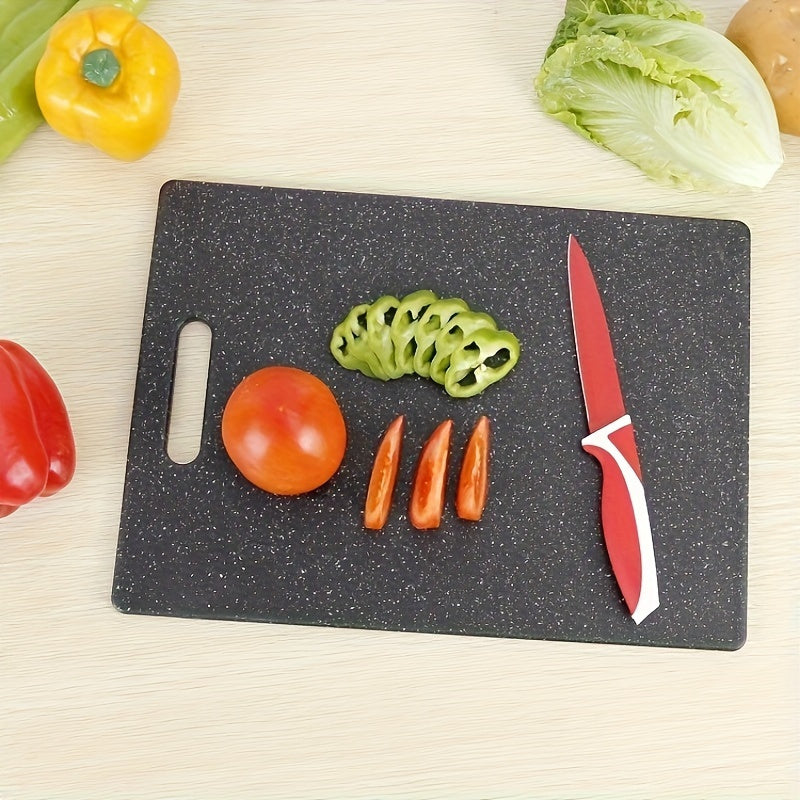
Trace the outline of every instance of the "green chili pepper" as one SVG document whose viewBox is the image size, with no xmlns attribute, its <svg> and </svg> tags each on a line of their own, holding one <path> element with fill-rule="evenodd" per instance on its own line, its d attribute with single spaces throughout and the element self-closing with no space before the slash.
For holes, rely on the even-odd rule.
<svg viewBox="0 0 800 800">
<path fill-rule="evenodd" d="M 3 0 L 0 3 L 0 32 L 11 24 L 16 16 L 29 7 L 31 0 Z"/>
<path fill-rule="evenodd" d="M 458 298 L 448 298 L 439 300 L 430 305 L 417 324 L 417 330 L 415 334 L 416 346 L 413 363 L 415 373 L 424 377 L 430 377 L 430 366 L 435 353 L 435 343 L 437 335 L 453 316 L 461 312 L 469 311 L 469 307 L 466 302 Z"/>
<path fill-rule="evenodd" d="M 485 313 L 468 311 L 456 313 L 437 334 L 434 347 L 435 354 L 430 363 L 430 378 L 441 385 L 445 384 L 445 374 L 450 364 L 452 355 L 468 335 L 481 328 L 497 330 L 496 324 L 492 317 Z"/>
<path fill-rule="evenodd" d="M 37 65 L 46 48 L 51 27 L 67 12 L 109 5 L 124 8 L 137 16 L 146 5 L 147 0 L 56 0 L 0 0 L 0 92 L 0 162 L 10 155 L 43 120 L 36 98 L 34 80 Z"/>
<path fill-rule="evenodd" d="M 77 0 L 6 0 L 0 4 L 0 71 L 7 66 L 36 39 L 44 33 L 68 11 L 76 4 Z"/>
<path fill-rule="evenodd" d="M 416 339 L 417 323 L 430 305 L 438 300 L 437 294 L 429 290 L 418 290 L 404 297 L 401 301 L 392 323 L 391 335 L 394 344 L 396 365 L 403 370 L 404 374 L 414 374 L 414 356 L 416 348 Z"/>
<path fill-rule="evenodd" d="M 330 350 L 335 359 L 343 366 L 348 369 L 358 370 L 368 377 L 387 380 L 378 359 L 372 352 L 368 343 L 367 328 L 367 312 L 370 305 L 365 303 L 355 306 L 334 330 L 330 345 Z"/>
<path fill-rule="evenodd" d="M 390 379 L 398 378 L 405 374 L 404 370 L 398 366 L 395 356 L 395 349 L 391 334 L 391 327 L 400 303 L 396 296 L 386 295 L 379 298 L 370 305 L 366 312 L 366 319 L 367 341 L 371 351 L 379 360 L 383 373 Z"/>
<path fill-rule="evenodd" d="M 444 387 L 449 395 L 460 398 L 474 396 L 505 376 L 518 361 L 520 352 L 519 340 L 510 332 L 504 330 L 498 331 L 480 327 L 467 336 L 457 350 L 452 354 L 449 368 L 445 374 Z"/>
</svg>

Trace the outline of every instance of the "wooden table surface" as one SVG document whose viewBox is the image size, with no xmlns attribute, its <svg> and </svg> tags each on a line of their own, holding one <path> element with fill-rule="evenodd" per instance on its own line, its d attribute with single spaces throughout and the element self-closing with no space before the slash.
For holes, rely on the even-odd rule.
<svg viewBox="0 0 800 800">
<path fill-rule="evenodd" d="M 562 12 L 562 0 L 335 2 L 153 0 L 142 18 L 168 39 L 182 62 L 182 91 L 167 140 L 141 162 L 121 164 L 41 128 L 0 168 L 0 337 L 17 340 L 36 354 L 57 380 L 70 410 L 79 449 L 77 476 L 62 493 L 27 506 L 0 523 L 0 799 L 150 798 L 782 798 L 798 797 L 798 504 L 800 399 L 800 139 L 782 137 L 787 161 L 764 192 L 720 195 L 662 188 L 616 157 L 584 141 L 541 113 L 531 83 Z M 748 642 L 734 653 L 504 640 L 124 616 L 111 607 L 110 596 L 144 300 L 159 187 L 173 178 L 514 202 L 741 219 L 752 231 L 752 400 Z M 698 0 L 710 27 L 722 32 L 739 4 L 735 0 Z"/>
</svg>

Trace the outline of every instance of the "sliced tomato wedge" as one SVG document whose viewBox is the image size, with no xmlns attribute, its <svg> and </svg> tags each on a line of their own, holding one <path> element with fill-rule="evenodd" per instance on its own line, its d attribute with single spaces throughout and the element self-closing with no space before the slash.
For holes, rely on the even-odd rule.
<svg viewBox="0 0 800 800">
<path fill-rule="evenodd" d="M 488 497 L 488 484 L 490 437 L 490 422 L 488 417 L 482 416 L 477 422 L 466 445 L 460 473 L 455 502 L 457 515 L 463 520 L 476 521 L 481 519 Z"/>
<path fill-rule="evenodd" d="M 387 522 L 392 502 L 400 460 L 405 423 L 405 417 L 401 414 L 388 427 L 381 441 L 375 456 L 367 493 L 364 512 L 364 525 L 368 530 L 381 530 Z"/>
<path fill-rule="evenodd" d="M 445 499 L 450 443 L 453 426 L 453 420 L 447 420 L 439 425 L 424 445 L 420 454 L 416 469 L 409 507 L 409 520 L 414 527 L 420 530 L 428 530 L 438 528 L 441 522 Z"/>
</svg>

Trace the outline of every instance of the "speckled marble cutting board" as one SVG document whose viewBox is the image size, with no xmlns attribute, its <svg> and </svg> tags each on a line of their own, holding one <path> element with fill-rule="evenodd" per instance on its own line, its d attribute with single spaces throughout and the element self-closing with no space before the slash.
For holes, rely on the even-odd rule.
<svg viewBox="0 0 800 800">
<path fill-rule="evenodd" d="M 163 186 L 159 203 L 134 405 L 113 592 L 114 605 L 131 613 L 461 634 L 735 650 L 744 642 L 746 625 L 749 338 L 749 231 L 733 221 L 176 181 Z M 566 266 L 568 234 L 577 235 L 593 266 L 607 312 L 629 412 L 634 420 L 649 501 L 662 604 L 639 627 L 630 620 L 611 574 L 599 522 L 600 468 L 579 446 L 586 427 L 570 319 Z M 478 397 L 454 401 L 432 382 L 413 376 L 383 384 L 337 366 L 327 351 L 330 332 L 353 304 L 424 287 L 465 299 L 476 309 L 487 311 L 522 340 L 522 360 L 508 377 Z M 277 498 L 252 487 L 234 470 L 221 445 L 220 418 L 227 396 L 246 373 L 271 363 L 291 363 L 323 377 L 340 400 L 348 423 L 349 445 L 344 465 L 328 485 L 305 497 Z M 416 533 L 405 518 L 409 483 L 419 446 L 436 425 L 449 416 L 456 421 L 453 458 L 457 466 L 467 434 L 481 413 L 494 420 L 492 492 L 483 522 L 467 525 L 452 513 L 453 478 L 443 527 L 435 533 Z M 201 453 L 190 465 L 172 463 L 165 442 L 177 340 L 182 324 L 197 317 L 209 323 L 213 336 Z M 404 456 L 392 519 L 380 535 L 367 534 L 361 527 L 361 509 L 374 449 L 388 422 L 402 412 L 408 417 Z"/>
</svg>

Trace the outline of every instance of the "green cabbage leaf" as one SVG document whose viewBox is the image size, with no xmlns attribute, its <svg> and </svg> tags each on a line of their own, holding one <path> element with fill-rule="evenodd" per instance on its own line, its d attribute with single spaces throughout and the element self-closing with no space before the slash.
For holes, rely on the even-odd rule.
<svg viewBox="0 0 800 800">
<path fill-rule="evenodd" d="M 744 54 L 725 37 L 703 26 L 703 15 L 674 0 L 567 0 L 565 13 L 534 84 L 544 110 L 590 140 L 632 162 L 653 179 L 668 185 L 717 190 L 740 186 L 763 188 L 784 161 L 775 109 L 762 78 Z"/>
</svg>

